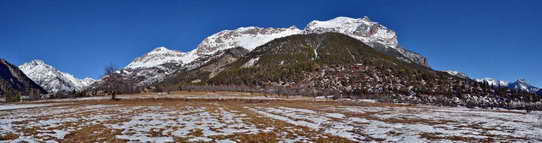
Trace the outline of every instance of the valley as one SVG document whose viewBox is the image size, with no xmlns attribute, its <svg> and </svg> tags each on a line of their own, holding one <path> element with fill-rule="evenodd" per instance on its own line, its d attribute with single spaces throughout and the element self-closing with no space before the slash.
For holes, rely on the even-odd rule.
<svg viewBox="0 0 542 143">
<path fill-rule="evenodd" d="M 515 3 L 504 1 L 244 1 L 90 1 L 65 0 L 43 1 L 13 1 L 0 1 L 1 29 L 0 42 L 0 143 L 472 143 L 529 143 L 542 142 L 542 83 L 539 64 L 541 21 L 540 1 L 530 0 Z"/>
</svg>

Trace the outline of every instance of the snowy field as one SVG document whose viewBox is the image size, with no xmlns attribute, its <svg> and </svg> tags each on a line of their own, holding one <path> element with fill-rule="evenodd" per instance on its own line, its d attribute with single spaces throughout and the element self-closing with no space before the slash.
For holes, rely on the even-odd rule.
<svg viewBox="0 0 542 143">
<path fill-rule="evenodd" d="M 219 142 L 223 143 L 240 142 L 542 142 L 542 112 L 525 113 L 524 111 L 492 110 L 427 106 L 414 106 L 366 102 L 361 104 L 344 104 L 333 102 L 295 101 L 282 101 L 230 100 L 226 101 L 208 100 L 159 100 L 141 99 L 139 100 L 103 101 L 80 101 L 67 104 L 36 104 L 0 106 L 0 142 Z"/>
</svg>

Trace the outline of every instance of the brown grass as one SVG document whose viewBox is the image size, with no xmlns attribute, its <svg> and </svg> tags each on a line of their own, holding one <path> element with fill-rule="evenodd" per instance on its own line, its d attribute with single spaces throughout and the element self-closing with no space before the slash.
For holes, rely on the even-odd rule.
<svg viewBox="0 0 542 143">
<path fill-rule="evenodd" d="M 0 141 L 5 140 L 13 140 L 18 138 L 19 136 L 15 134 L 11 133 L 8 134 L 0 136 Z"/>
<path fill-rule="evenodd" d="M 482 142 L 487 143 L 494 142 L 494 140 L 490 138 L 483 139 L 479 139 L 470 137 L 452 136 L 448 136 L 442 137 L 444 136 L 438 136 L 441 134 L 433 133 L 420 133 L 422 134 L 418 134 L 422 137 L 432 141 L 447 140 L 453 141 L 470 142 Z"/>
</svg>

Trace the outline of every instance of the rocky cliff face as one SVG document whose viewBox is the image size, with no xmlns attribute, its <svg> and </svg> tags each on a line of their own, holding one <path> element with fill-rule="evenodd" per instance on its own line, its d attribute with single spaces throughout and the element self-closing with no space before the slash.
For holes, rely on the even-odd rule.
<svg viewBox="0 0 542 143">
<path fill-rule="evenodd" d="M 0 59 L 0 98 L 6 98 L 9 100 L 17 100 L 18 96 L 29 96 L 35 98 L 39 98 L 41 94 L 48 93 L 44 89 L 34 82 L 29 78 L 20 70 L 15 66 L 9 63 L 5 59 Z"/>
</svg>

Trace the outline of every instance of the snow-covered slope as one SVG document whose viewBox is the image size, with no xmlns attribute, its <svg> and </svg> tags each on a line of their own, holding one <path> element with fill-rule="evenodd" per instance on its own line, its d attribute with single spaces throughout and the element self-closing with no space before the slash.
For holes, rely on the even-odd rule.
<svg viewBox="0 0 542 143">
<path fill-rule="evenodd" d="M 98 80 L 96 80 L 92 78 L 86 77 L 88 78 L 85 78 L 81 80 L 80 81 L 83 86 L 83 87 L 87 87 L 91 85 L 92 84 L 97 81 Z"/>
<path fill-rule="evenodd" d="M 327 21 L 320 21 L 316 20 L 309 23 L 304 29 L 304 33 L 315 33 L 336 32 L 348 35 L 361 41 L 374 48 L 382 50 L 392 50 L 397 52 L 407 59 L 400 59 L 408 62 L 412 62 L 423 65 L 427 66 L 427 62 L 426 58 L 414 52 L 401 48 L 397 39 L 396 33 L 390 29 L 384 26 L 372 21 L 368 17 L 360 18 L 338 17 Z"/>
<path fill-rule="evenodd" d="M 61 91 L 72 91 L 74 90 L 79 91 L 85 88 L 94 82 L 94 80 L 90 78 L 86 78 L 82 80 L 76 78 L 72 75 L 67 73 L 62 72 L 49 65 L 45 63 L 41 60 L 34 60 L 19 66 L 19 67 L 28 77 L 41 86 L 46 90 L 51 93 L 55 93 Z"/>
<path fill-rule="evenodd" d="M 232 48 L 237 47 L 242 47 L 250 51 L 251 50 L 268 42 L 275 39 L 292 35 L 297 34 L 301 34 L 303 31 L 294 26 L 287 28 L 271 28 L 249 27 L 243 27 L 233 30 L 225 30 L 212 35 L 204 39 L 198 46 L 195 53 L 198 55 L 207 55 L 212 54 L 218 51 Z"/>
<path fill-rule="evenodd" d="M 529 84 L 525 79 L 521 79 L 514 82 L 510 83 L 509 83 L 508 87 L 510 88 L 524 90 L 522 91 L 527 91 L 533 93 L 535 93 L 539 91 L 541 89 L 539 88 Z"/>
<path fill-rule="evenodd" d="M 468 79 L 469 77 L 469 76 L 462 72 L 450 70 L 446 70 L 448 71 L 443 71 L 451 75 L 462 78 Z"/>
<path fill-rule="evenodd" d="M 151 84 L 164 79 L 168 75 L 180 69 L 182 69 L 183 65 L 187 63 L 187 61 L 192 61 L 192 56 L 187 53 L 175 50 L 172 50 L 165 47 L 159 47 L 154 49 L 142 56 L 137 58 L 125 67 L 121 69 L 121 73 L 124 77 L 133 81 L 138 85 L 146 85 Z"/>
<path fill-rule="evenodd" d="M 146 68 L 155 67 L 161 65 L 165 63 L 175 63 L 180 64 L 184 63 L 183 58 L 186 54 L 186 53 L 174 50 L 167 49 L 166 47 L 158 47 L 143 56 L 137 58 L 125 67 L 125 69 L 129 69 Z"/>
</svg>

